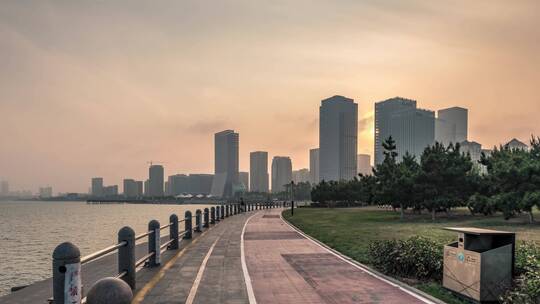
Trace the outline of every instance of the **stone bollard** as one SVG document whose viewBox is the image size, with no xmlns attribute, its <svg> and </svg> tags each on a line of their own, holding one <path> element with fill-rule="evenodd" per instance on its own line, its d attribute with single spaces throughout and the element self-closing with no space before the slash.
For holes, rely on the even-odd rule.
<svg viewBox="0 0 540 304">
<path fill-rule="evenodd" d="M 132 300 L 133 296 L 132 290 L 128 284 L 121 280 L 116 278 L 109 277 L 98 280 L 91 288 L 88 293 L 87 298 L 87 304 L 130 304 Z"/>
<path fill-rule="evenodd" d="M 230 216 L 230 210 L 229 205 L 226 205 L 225 208 L 225 214 L 226 212 L 225 216 L 228 217 Z"/>
<path fill-rule="evenodd" d="M 209 210 L 210 209 L 206 208 L 204 210 L 204 222 L 203 226 L 204 228 L 208 228 L 209 226 Z"/>
<path fill-rule="evenodd" d="M 220 210 L 221 210 L 220 206 L 216 206 L 215 209 L 215 213 L 216 211 L 215 216 L 216 214 L 215 221 L 218 222 L 219 222 L 221 217 L 220 214 Z"/>
<path fill-rule="evenodd" d="M 221 214 L 221 219 L 224 219 L 225 217 L 225 209 L 223 205 L 222 204 L 220 210 L 221 208 L 220 216 Z"/>
<path fill-rule="evenodd" d="M 80 303 L 81 301 L 82 285 L 81 274 L 80 251 L 77 246 L 69 242 L 65 242 L 57 246 L 53 252 L 53 294 L 54 304 L 63 304 Z"/>
<path fill-rule="evenodd" d="M 216 220 L 215 207 L 211 207 L 210 210 L 210 224 L 215 224 L 216 222 Z"/>
<path fill-rule="evenodd" d="M 136 273 L 135 246 L 135 233 L 133 229 L 129 226 L 125 226 L 119 230 L 118 235 L 118 243 L 126 242 L 126 245 L 118 249 L 118 273 L 127 272 L 121 279 L 128 284 L 130 288 L 134 290 L 136 287 Z"/>
<path fill-rule="evenodd" d="M 192 237 L 192 214 L 190 211 L 186 211 L 185 214 L 185 233 L 183 238 L 186 239 L 191 239 Z"/>
<path fill-rule="evenodd" d="M 294 201 L 291 201 L 291 216 L 295 215 L 294 214 Z"/>
<path fill-rule="evenodd" d="M 195 215 L 195 231 L 198 232 L 202 232 L 202 211 L 199 209 L 197 209 Z"/>
<path fill-rule="evenodd" d="M 237 205 L 238 204 L 234 204 L 233 207 L 233 215 L 234 215 L 238 214 Z"/>
<path fill-rule="evenodd" d="M 155 267 L 160 265 L 160 224 L 158 220 L 153 220 L 149 222 L 148 227 L 149 232 L 153 230 L 153 233 L 149 234 L 148 245 L 148 253 L 154 253 L 154 255 L 150 257 L 146 265 L 150 267 Z"/>
<path fill-rule="evenodd" d="M 169 244 L 168 249 L 170 249 L 175 250 L 179 248 L 179 232 L 178 221 L 178 217 L 176 214 L 172 214 L 169 219 L 170 223 L 169 231 L 170 229 L 169 236 L 170 234 L 170 239 L 173 240 L 172 243 Z"/>
</svg>

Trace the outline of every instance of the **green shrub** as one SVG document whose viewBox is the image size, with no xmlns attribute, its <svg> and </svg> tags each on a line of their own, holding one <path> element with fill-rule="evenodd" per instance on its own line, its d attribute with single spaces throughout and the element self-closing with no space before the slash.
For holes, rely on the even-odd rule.
<svg viewBox="0 0 540 304">
<path fill-rule="evenodd" d="M 395 240 L 373 241 L 368 247 L 368 255 L 373 265 L 378 269 L 384 273 L 401 277 L 417 279 L 418 280 L 440 280 L 442 276 L 443 246 L 431 240 L 421 237 L 412 237 L 405 240 Z"/>
<path fill-rule="evenodd" d="M 525 304 L 534 303 L 540 303 L 540 248 L 534 242 L 524 242 L 517 247 L 516 254 L 516 267 L 517 277 L 514 282 L 514 288 L 505 295 L 503 296 L 502 301 L 504 303 Z"/>
</svg>

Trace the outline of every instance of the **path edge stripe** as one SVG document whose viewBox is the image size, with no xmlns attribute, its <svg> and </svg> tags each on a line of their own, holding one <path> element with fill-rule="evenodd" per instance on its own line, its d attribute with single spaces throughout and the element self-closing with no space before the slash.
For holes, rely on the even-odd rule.
<svg viewBox="0 0 540 304">
<path fill-rule="evenodd" d="M 314 238 L 306 234 L 293 224 L 291 223 L 282 216 L 282 212 L 280 212 L 280 219 L 290 227 L 303 236 L 317 245 L 344 261 L 357 268 L 382 281 L 403 291 L 427 304 L 445 304 L 447 303 L 419 290 L 409 285 L 403 283 L 395 279 L 385 275 L 343 254 Z"/>
<path fill-rule="evenodd" d="M 184 247 L 171 258 L 167 262 L 163 267 L 161 267 L 155 275 L 137 292 L 132 301 L 131 304 L 138 304 L 142 302 L 146 296 L 148 292 L 152 290 L 161 280 L 165 274 L 165 272 L 173 266 L 179 257 L 181 257 L 186 251 L 189 248 L 194 244 L 197 243 L 200 238 L 210 230 L 207 230 L 202 233 L 196 238 L 191 241 L 188 245 Z"/>
<path fill-rule="evenodd" d="M 213 243 L 207 253 L 198 271 L 197 275 L 191 288 L 186 301 L 185 304 L 192 304 L 194 300 L 198 290 L 199 285 L 202 280 L 204 272 L 206 268 L 207 263 L 218 241 L 220 240 L 221 236 L 219 236 Z"/>
<path fill-rule="evenodd" d="M 248 219 L 244 224 L 241 235 L 241 262 L 247 291 L 248 295 L 248 299 L 250 304 L 257 304 L 256 298 L 255 297 L 251 280 L 247 267 L 245 256 L 244 241 L 244 236 L 247 225 L 251 219 L 252 218 L 258 214 L 259 212 L 254 213 L 256 214 L 251 215 Z"/>
</svg>

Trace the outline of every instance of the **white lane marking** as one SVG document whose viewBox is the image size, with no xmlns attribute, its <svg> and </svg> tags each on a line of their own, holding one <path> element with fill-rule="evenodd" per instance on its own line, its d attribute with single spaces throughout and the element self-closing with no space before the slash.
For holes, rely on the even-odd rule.
<svg viewBox="0 0 540 304">
<path fill-rule="evenodd" d="M 214 242 L 210 248 L 203 261 L 200 267 L 196 277 L 189 294 L 187 299 L 185 303 L 188 304 L 192 304 L 194 300 L 201 280 L 204 273 L 205 268 L 210 256 L 214 249 L 214 248 L 221 236 L 220 235 Z"/>
<path fill-rule="evenodd" d="M 396 287 L 408 294 L 420 300 L 425 303 L 430 304 L 439 304 L 430 300 L 395 283 L 390 281 L 385 278 L 378 275 L 367 268 L 352 262 L 350 257 L 345 256 L 340 253 L 335 252 L 335 251 L 319 241 L 306 234 L 291 224 L 287 221 L 283 219 L 283 217 L 280 212 L 280 217 L 282 221 L 286 223 L 287 225 L 318 246 L 324 249 L 335 256 L 355 267 L 384 282 L 394 287 Z"/>
<path fill-rule="evenodd" d="M 252 285 L 250 276 L 248 271 L 246 262 L 245 258 L 244 241 L 244 236 L 246 228 L 248 223 L 258 212 L 256 212 L 256 213 L 249 217 L 247 221 L 246 221 L 242 230 L 241 237 L 241 262 L 246 286 L 248 295 L 249 303 L 252 304 L 256 304 L 257 302 L 254 293 Z"/>
</svg>

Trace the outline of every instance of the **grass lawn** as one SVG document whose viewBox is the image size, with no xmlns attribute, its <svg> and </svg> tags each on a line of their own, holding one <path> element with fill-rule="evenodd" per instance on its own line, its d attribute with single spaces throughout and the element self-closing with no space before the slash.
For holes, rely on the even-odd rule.
<svg viewBox="0 0 540 304">
<path fill-rule="evenodd" d="M 529 240 L 540 242 L 540 223 L 528 224 L 526 214 L 506 221 L 500 215 L 488 216 L 471 216 L 466 209 L 455 210 L 451 216 L 440 215 L 434 223 L 429 214 L 416 215 L 408 214 L 406 219 L 401 222 L 399 212 L 371 207 L 364 208 L 338 208 L 334 209 L 320 208 L 296 208 L 292 218 L 289 210 L 284 211 L 283 216 L 306 233 L 350 257 L 362 263 L 369 265 L 370 261 L 367 255 L 367 246 L 371 241 L 386 239 L 405 239 L 412 236 L 419 235 L 427 237 L 443 244 L 455 241 L 457 237 L 456 232 L 444 231 L 442 227 L 475 227 L 517 232 L 517 240 Z M 419 284 L 418 288 L 449 303 L 464 303 L 437 285 L 436 283 Z M 540 220 L 540 214 L 536 213 L 535 216 Z"/>
</svg>

